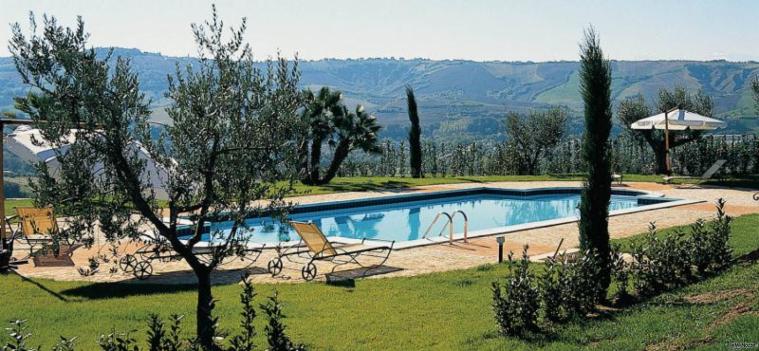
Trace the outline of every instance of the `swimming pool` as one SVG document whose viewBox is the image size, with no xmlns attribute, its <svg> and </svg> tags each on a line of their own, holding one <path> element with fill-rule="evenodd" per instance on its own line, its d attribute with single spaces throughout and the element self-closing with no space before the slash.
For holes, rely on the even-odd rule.
<svg viewBox="0 0 759 351">
<path fill-rule="evenodd" d="M 463 211 L 468 218 L 468 233 L 472 236 L 502 232 L 510 228 L 532 223 L 545 223 L 558 220 L 575 220 L 578 213 L 577 207 L 580 201 L 580 188 L 549 188 L 524 190 L 492 188 L 467 189 L 421 193 L 311 204 L 296 206 L 289 215 L 290 220 L 316 223 L 327 236 L 349 239 L 371 239 L 394 240 L 400 242 L 419 242 L 438 213 L 445 212 L 452 214 L 457 211 Z M 247 228 L 244 233 L 251 241 L 272 244 L 299 239 L 298 235 L 287 225 L 268 217 L 250 219 L 246 221 Z M 656 206 L 676 200 L 641 192 L 626 190 L 613 190 L 610 207 L 611 214 L 644 209 L 648 206 Z M 447 236 L 448 230 L 442 230 L 447 221 L 442 218 L 429 230 L 428 238 L 439 237 L 441 231 Z M 210 233 L 229 233 L 231 222 L 217 222 L 210 225 Z M 464 229 L 463 217 L 457 214 L 454 218 L 454 232 L 461 236 Z"/>
</svg>

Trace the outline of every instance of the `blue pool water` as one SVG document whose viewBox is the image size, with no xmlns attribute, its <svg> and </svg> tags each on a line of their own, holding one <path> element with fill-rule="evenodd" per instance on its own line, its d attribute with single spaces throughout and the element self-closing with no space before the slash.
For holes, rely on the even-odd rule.
<svg viewBox="0 0 759 351">
<path fill-rule="evenodd" d="M 315 222 L 327 236 L 405 241 L 420 239 L 437 214 L 443 211 L 450 213 L 459 210 L 465 211 L 469 219 L 469 232 L 475 231 L 561 218 L 576 216 L 580 197 L 578 193 L 549 194 L 528 196 L 485 192 L 472 194 L 456 194 L 435 198 L 392 200 L 370 200 L 354 205 L 330 206 L 326 204 L 305 206 L 289 216 L 290 220 Z M 247 227 L 245 234 L 250 236 L 251 241 L 262 243 L 277 243 L 281 241 L 298 240 L 298 236 L 290 227 L 270 218 L 253 218 L 246 221 Z M 627 195 L 612 195 L 610 211 L 626 209 L 639 206 L 638 197 Z M 219 222 L 211 224 L 211 233 L 228 233 L 231 223 Z M 427 237 L 437 236 L 446 222 L 441 218 Z M 463 220 L 458 215 L 455 221 L 455 233 L 463 233 Z M 341 207 L 337 209 L 328 208 Z"/>
</svg>

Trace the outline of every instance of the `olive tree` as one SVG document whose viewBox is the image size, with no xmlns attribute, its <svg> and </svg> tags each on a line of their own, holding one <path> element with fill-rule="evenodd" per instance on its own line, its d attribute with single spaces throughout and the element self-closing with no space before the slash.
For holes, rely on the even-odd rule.
<svg viewBox="0 0 759 351">
<path fill-rule="evenodd" d="M 508 114 L 505 122 L 506 128 L 507 142 L 516 153 L 519 174 L 537 174 L 540 160 L 546 150 L 556 146 L 562 139 L 566 132 L 567 115 L 564 109 L 555 108 L 547 111 L 533 111 L 526 115 L 513 112 Z"/>
<path fill-rule="evenodd" d="M 649 107 L 644 98 L 640 95 L 629 97 L 621 102 L 618 107 L 618 119 L 627 132 L 646 141 L 653 151 L 655 156 L 657 173 L 663 173 L 667 172 L 665 142 L 665 134 L 663 130 L 634 130 L 629 126 L 636 121 L 654 114 L 667 111 L 673 108 L 680 108 L 706 116 L 711 116 L 713 111 L 713 103 L 710 97 L 700 91 L 693 93 L 682 87 L 676 87 L 671 90 L 661 89 L 654 107 Z M 684 131 L 669 131 L 669 143 L 670 149 L 695 141 L 702 137 L 704 131 L 688 129 Z"/>
<path fill-rule="evenodd" d="M 250 49 L 243 37 L 246 21 L 226 39 L 221 35 L 226 29 L 213 8 L 212 20 L 191 26 L 198 49 L 199 63 L 193 67 L 177 67 L 175 76 L 169 78 L 169 106 L 166 110 L 170 121 L 157 138 L 151 137 L 150 102 L 140 90 L 139 81 L 127 59 L 97 56 L 95 50 L 87 47 L 87 34 L 80 18 L 74 28 L 62 27 L 54 18 L 45 16 L 42 30 L 38 31 L 32 14 L 30 36 L 25 35 L 19 24 L 13 25 L 10 46 L 15 65 L 25 84 L 31 87 L 29 94 L 15 99 L 17 108 L 31 118 L 46 140 L 59 147 L 56 152 L 61 167 L 54 176 L 43 164 L 38 167 L 39 180 L 33 184 L 37 203 L 54 205 L 69 216 L 71 224 L 64 231 L 65 235 L 75 235 L 90 242 L 99 231 L 110 241 L 135 238 L 147 232 L 162 240 L 187 262 L 197 279 L 197 342 L 207 349 L 214 349 L 215 319 L 212 315 L 214 301 L 211 289 L 211 275 L 223 260 L 240 252 L 251 235 L 245 229 L 245 218 L 261 215 L 282 215 L 288 207 L 283 198 L 292 186 L 292 137 L 299 125 L 296 112 L 299 102 L 297 63 L 293 66 L 281 57 L 261 68 L 254 63 Z M 147 175 L 146 160 L 138 155 L 142 151 L 167 174 L 163 184 L 151 184 Z M 180 237 L 178 220 L 181 214 L 194 218 L 194 230 L 188 238 Z M 231 221 L 231 230 L 222 232 L 203 233 L 204 224 L 214 220 Z M 212 241 L 214 249 L 211 255 L 196 255 L 195 245 L 204 240 Z M 169 196 L 164 203 L 156 197 L 155 186 L 161 186 Z"/>
</svg>

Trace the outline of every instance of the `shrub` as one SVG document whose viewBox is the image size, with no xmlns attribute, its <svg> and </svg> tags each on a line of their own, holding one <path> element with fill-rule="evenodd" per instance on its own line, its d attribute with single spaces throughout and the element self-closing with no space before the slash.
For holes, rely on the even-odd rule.
<svg viewBox="0 0 759 351">
<path fill-rule="evenodd" d="M 711 273 L 719 272 L 728 266 L 732 261 L 732 251 L 728 244 L 731 232 L 730 225 L 732 218 L 726 215 L 724 208 L 726 202 L 722 198 L 716 202 L 717 216 L 707 227 L 702 219 L 691 226 L 692 234 L 691 254 L 698 272 L 701 276 Z"/>
<path fill-rule="evenodd" d="M 274 296 L 269 297 L 269 300 L 266 304 L 260 305 L 269 318 L 268 324 L 265 328 L 265 330 L 270 351 L 299 351 L 306 350 L 305 346 L 300 344 L 295 345 L 285 333 L 285 326 L 282 321 L 286 316 L 283 314 L 282 307 L 278 299 L 278 294 L 275 290 Z"/>
<path fill-rule="evenodd" d="M 106 335 L 101 335 L 98 340 L 99 345 L 103 351 L 139 351 L 136 341 L 129 333 L 121 333 L 113 330 L 110 334 Z"/>
<path fill-rule="evenodd" d="M 632 247 L 632 254 L 634 258 L 632 273 L 635 277 L 635 286 L 639 294 L 643 296 L 650 296 L 671 288 L 683 285 L 692 279 L 692 259 L 689 254 L 691 250 L 689 241 L 684 238 L 684 233 L 679 230 L 663 238 L 658 238 L 655 223 L 651 223 L 648 232 L 641 242 L 634 243 Z"/>
<path fill-rule="evenodd" d="M 508 259 L 510 273 L 503 285 L 494 281 L 492 285 L 493 297 L 493 307 L 497 324 L 504 335 L 523 335 L 527 332 L 537 330 L 537 320 L 539 305 L 539 292 L 535 276 L 529 271 L 530 262 L 527 253 L 527 246 L 525 245 L 522 257 L 519 261 L 514 261 L 513 253 L 509 252 Z"/>
<path fill-rule="evenodd" d="M 602 264 L 609 259 L 602 260 L 594 250 L 589 250 L 573 261 L 567 261 L 567 273 L 566 277 L 567 285 L 564 289 L 564 298 L 568 315 L 569 318 L 583 317 L 595 309 L 596 304 L 605 298 L 605 289 L 598 278 L 603 270 Z"/>
<path fill-rule="evenodd" d="M 611 256 L 610 262 L 612 270 L 613 279 L 617 288 L 617 291 L 615 295 L 618 302 L 624 301 L 625 302 L 630 301 L 631 296 L 628 290 L 629 286 L 631 268 L 629 263 L 624 260 L 622 254 L 620 245 L 614 243 L 611 247 L 610 257 Z"/>
<path fill-rule="evenodd" d="M 565 290 L 568 285 L 567 274 L 567 266 L 566 259 L 558 260 L 551 256 L 546 262 L 546 269 L 543 275 L 538 278 L 539 283 L 541 306 L 543 310 L 543 317 L 547 320 L 553 322 L 558 322 L 564 320 L 567 315 L 565 309 L 566 304 L 564 299 L 565 295 Z"/>
<path fill-rule="evenodd" d="M 680 286 L 695 279 L 695 272 L 702 276 L 722 270 L 732 262 L 732 252 L 728 245 L 731 232 L 730 226 L 731 218 L 724 213 L 725 200 L 719 199 L 716 204 L 717 210 L 717 217 L 708 224 L 702 219 L 690 226 L 690 236 L 679 230 L 674 233 L 663 238 L 657 238 L 655 224 L 651 223 L 648 234 L 643 238 L 642 242 L 633 242 L 632 251 L 634 261 L 631 268 L 631 273 L 634 277 L 636 289 L 641 296 L 649 296 L 665 290 Z"/>
<path fill-rule="evenodd" d="M 2 351 L 35 351 L 36 349 L 31 348 L 27 346 L 27 342 L 31 335 L 28 331 L 25 320 L 16 320 L 10 322 L 11 326 L 6 329 L 11 340 L 10 342 L 3 346 Z"/>
</svg>

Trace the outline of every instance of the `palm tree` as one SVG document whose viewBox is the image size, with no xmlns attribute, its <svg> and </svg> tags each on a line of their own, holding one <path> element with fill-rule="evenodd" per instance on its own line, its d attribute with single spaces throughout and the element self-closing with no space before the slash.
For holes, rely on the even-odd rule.
<svg viewBox="0 0 759 351">
<path fill-rule="evenodd" d="M 305 184 L 315 184 L 320 177 L 320 167 L 323 141 L 328 138 L 334 128 L 333 124 L 334 116 L 343 112 L 341 102 L 342 94 L 338 91 L 332 91 L 327 87 L 322 87 L 316 95 L 310 90 L 304 90 L 303 95 L 305 103 L 305 107 L 302 113 L 302 117 L 308 126 L 306 137 L 302 140 L 299 151 L 300 165 L 300 174 L 301 182 Z"/>
<path fill-rule="evenodd" d="M 336 146 L 333 158 L 323 178 L 317 180 L 316 185 L 329 183 L 335 177 L 340 166 L 351 151 L 357 150 L 361 150 L 365 152 L 376 153 L 381 152 L 377 135 L 381 127 L 376 121 L 376 117 L 365 112 L 363 106 L 357 105 L 355 112 L 351 112 L 344 106 L 342 106 L 342 112 L 334 115 L 334 122 L 335 130 L 330 141 L 331 145 Z"/>
</svg>

